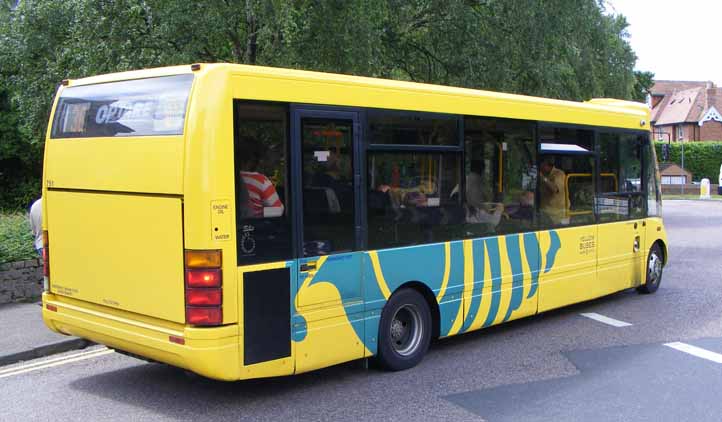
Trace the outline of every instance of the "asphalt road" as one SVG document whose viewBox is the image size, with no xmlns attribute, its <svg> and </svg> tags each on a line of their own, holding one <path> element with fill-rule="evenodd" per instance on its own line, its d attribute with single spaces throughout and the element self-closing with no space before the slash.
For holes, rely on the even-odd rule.
<svg viewBox="0 0 722 422">
<path fill-rule="evenodd" d="M 713 361 L 722 357 L 722 202 L 670 201 L 663 206 L 672 254 L 659 291 L 653 295 L 639 295 L 633 290 L 478 332 L 437 342 L 422 363 L 414 369 L 393 374 L 364 368 L 360 361 L 294 377 L 227 383 L 189 377 L 179 370 L 162 365 L 146 363 L 113 353 L 98 351 L 72 362 L 25 372 L 8 372 L 8 367 L 0 368 L 0 420 L 265 420 L 284 421 L 307 420 L 483 420 L 498 421 L 565 420 L 720 421 L 722 410 L 722 361 Z M 632 324 L 618 328 L 584 317 L 580 313 L 595 313 Z M 701 349 L 702 358 L 664 344 L 678 341 Z"/>
</svg>

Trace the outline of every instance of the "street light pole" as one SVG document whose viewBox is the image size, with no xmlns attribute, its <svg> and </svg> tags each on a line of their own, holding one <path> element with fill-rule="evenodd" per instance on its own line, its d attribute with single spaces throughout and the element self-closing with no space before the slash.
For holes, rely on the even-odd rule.
<svg viewBox="0 0 722 422">
<path fill-rule="evenodd" d="M 684 195 L 685 187 L 685 186 L 687 182 L 686 178 L 686 174 L 684 170 L 684 141 L 682 141 L 681 144 L 681 165 L 682 171 L 685 176 L 685 182 L 682 186 L 682 189 L 681 194 Z"/>
</svg>

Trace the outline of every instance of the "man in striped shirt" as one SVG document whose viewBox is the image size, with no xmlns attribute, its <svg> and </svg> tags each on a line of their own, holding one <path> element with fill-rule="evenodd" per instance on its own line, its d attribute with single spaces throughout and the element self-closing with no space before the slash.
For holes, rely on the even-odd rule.
<svg viewBox="0 0 722 422">
<path fill-rule="evenodd" d="M 276 217 L 283 215 L 284 207 L 272 182 L 264 175 L 260 173 L 251 171 L 241 171 L 240 174 L 245 186 L 248 196 L 245 206 L 247 207 L 244 213 L 248 218 Z M 273 208 L 268 210 L 264 213 L 264 208 Z"/>
<path fill-rule="evenodd" d="M 243 160 L 240 175 L 243 182 L 243 186 L 241 192 L 242 215 L 247 218 L 279 217 L 283 215 L 284 207 L 272 182 L 263 174 L 257 171 L 260 163 L 258 147 L 254 140 L 248 139 L 244 141 L 250 148 L 247 150 Z"/>
</svg>

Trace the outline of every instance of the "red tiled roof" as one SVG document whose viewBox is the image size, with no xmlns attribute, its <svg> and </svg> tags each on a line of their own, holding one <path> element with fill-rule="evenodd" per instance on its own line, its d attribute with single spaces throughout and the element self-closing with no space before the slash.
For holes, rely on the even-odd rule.
<svg viewBox="0 0 722 422">
<path fill-rule="evenodd" d="M 686 122 L 695 122 L 699 120 L 699 113 L 696 106 L 700 92 L 705 90 L 698 88 L 692 88 L 669 95 L 669 99 L 661 110 L 658 111 L 655 116 L 655 125 L 665 125 Z"/>
<path fill-rule="evenodd" d="M 693 103 L 686 117 L 686 122 L 698 122 L 702 117 L 707 108 L 708 97 L 707 93 L 707 89 L 699 89 L 699 93 L 696 99 Z"/>
<path fill-rule="evenodd" d="M 670 125 L 681 123 L 695 123 L 702 119 L 710 108 L 714 107 L 718 110 L 722 110 L 722 88 L 718 88 L 712 81 L 676 81 L 660 80 L 655 82 L 650 91 L 651 95 L 663 97 L 652 110 L 651 115 L 652 123 L 656 126 Z"/>
<path fill-rule="evenodd" d="M 693 88 L 715 88 L 714 82 L 708 81 L 683 81 L 661 80 L 656 80 L 650 91 L 651 95 L 655 96 L 659 96 L 671 94 L 675 92 L 686 90 Z"/>
<path fill-rule="evenodd" d="M 665 95 L 663 99 L 652 109 L 651 114 L 651 121 L 654 125 L 658 119 L 661 112 L 664 109 L 671 99 L 671 95 Z"/>
</svg>

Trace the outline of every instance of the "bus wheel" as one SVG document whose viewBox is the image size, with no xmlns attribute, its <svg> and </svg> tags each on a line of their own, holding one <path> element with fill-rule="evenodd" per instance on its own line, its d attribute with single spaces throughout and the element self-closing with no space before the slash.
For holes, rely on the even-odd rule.
<svg viewBox="0 0 722 422">
<path fill-rule="evenodd" d="M 646 283 L 637 288 L 638 292 L 645 294 L 653 293 L 657 291 L 661 282 L 663 271 L 663 266 L 662 253 L 659 244 L 655 243 L 650 251 L 648 258 L 647 265 Z"/>
<path fill-rule="evenodd" d="M 413 289 L 402 289 L 391 296 L 382 312 L 379 329 L 378 342 L 378 362 L 386 369 L 396 371 L 407 369 L 416 365 L 421 361 L 429 346 L 431 338 L 432 325 L 430 309 L 426 301 L 422 295 Z"/>
</svg>

